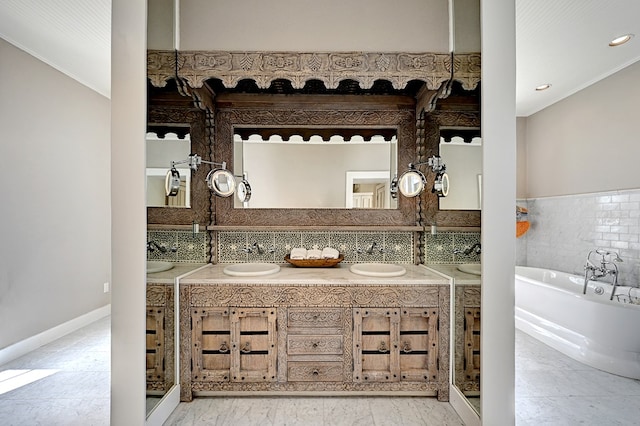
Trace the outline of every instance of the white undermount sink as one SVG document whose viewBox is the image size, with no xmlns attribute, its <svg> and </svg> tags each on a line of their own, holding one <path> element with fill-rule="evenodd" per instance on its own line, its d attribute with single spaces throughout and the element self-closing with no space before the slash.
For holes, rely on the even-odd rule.
<svg viewBox="0 0 640 426">
<path fill-rule="evenodd" d="M 174 266 L 174 264 L 170 262 L 166 261 L 147 261 L 146 263 L 146 267 L 147 273 L 154 273 L 166 271 L 172 269 Z"/>
<path fill-rule="evenodd" d="M 223 270 L 224 274 L 232 276 L 246 277 L 270 275 L 280 271 L 280 266 L 276 264 L 264 263 L 240 263 L 226 266 Z"/>
<path fill-rule="evenodd" d="M 355 264 L 350 267 L 350 272 L 360 275 L 374 277 L 395 277 L 404 275 L 407 269 L 400 265 L 380 263 L 358 263 L 360 264 Z"/>
<path fill-rule="evenodd" d="M 461 264 L 457 266 L 457 269 L 462 272 L 466 273 L 480 276 L 481 274 L 481 264 L 476 264 L 471 263 L 469 264 Z"/>
</svg>

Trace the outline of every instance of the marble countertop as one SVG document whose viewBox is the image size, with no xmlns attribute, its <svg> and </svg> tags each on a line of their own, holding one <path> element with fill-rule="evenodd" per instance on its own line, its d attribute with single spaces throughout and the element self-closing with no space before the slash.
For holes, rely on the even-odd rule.
<svg viewBox="0 0 640 426">
<path fill-rule="evenodd" d="M 147 283 L 169 284 L 173 284 L 176 278 L 192 272 L 203 266 L 208 265 L 204 263 L 174 263 L 174 267 L 170 270 L 154 273 L 147 273 Z"/>
<path fill-rule="evenodd" d="M 350 264 L 340 264 L 330 268 L 301 268 L 288 264 L 281 264 L 281 270 L 275 274 L 253 277 L 239 277 L 229 276 L 223 273 L 223 269 L 228 264 L 211 264 L 180 279 L 181 284 L 223 284 L 227 283 L 289 285 L 294 284 L 337 285 L 387 285 L 391 284 L 406 285 L 440 285 L 449 283 L 447 279 L 439 274 L 421 265 L 402 264 L 407 270 L 406 274 L 398 277 L 371 277 L 355 274 L 349 271 Z"/>
<path fill-rule="evenodd" d="M 447 276 L 454 280 L 456 285 L 481 285 L 481 276 L 476 275 L 463 272 L 457 269 L 458 264 L 428 264 L 423 266 L 427 267 L 426 268 L 437 272 Z"/>
</svg>

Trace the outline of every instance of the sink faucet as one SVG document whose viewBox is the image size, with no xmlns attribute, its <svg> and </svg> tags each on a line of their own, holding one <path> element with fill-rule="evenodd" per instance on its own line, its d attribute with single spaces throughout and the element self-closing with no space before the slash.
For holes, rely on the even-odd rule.
<svg viewBox="0 0 640 426">
<path fill-rule="evenodd" d="M 257 243 L 259 242 L 254 242 L 253 246 L 251 247 L 255 248 L 258 254 L 264 254 L 264 249 Z"/>
<path fill-rule="evenodd" d="M 598 249 L 589 251 L 584 268 L 585 272 L 583 294 L 586 294 L 587 287 L 589 280 L 596 280 L 610 275 L 613 277 L 612 290 L 610 297 L 610 301 L 613 299 L 618 282 L 618 268 L 615 262 L 623 262 L 618 253 L 616 252 L 600 249 Z M 601 256 L 600 260 L 600 264 L 598 267 L 589 259 L 593 253 Z"/>
<path fill-rule="evenodd" d="M 478 255 L 481 253 L 481 244 L 479 243 L 475 243 L 475 244 L 468 248 L 464 250 L 459 249 L 455 249 L 452 254 L 462 254 L 466 256 L 468 256 L 472 254 L 472 253 Z"/>
<path fill-rule="evenodd" d="M 161 252 L 165 253 L 167 250 L 166 246 L 162 245 L 160 245 L 156 242 L 152 240 L 151 240 L 147 242 L 147 250 L 151 252 L 152 252 L 156 249 L 157 249 Z"/>
<path fill-rule="evenodd" d="M 371 245 L 366 251 L 367 254 L 373 254 L 376 249 L 381 253 L 385 252 L 384 251 L 384 249 L 382 247 L 378 248 L 378 245 L 376 241 L 373 241 Z"/>
</svg>

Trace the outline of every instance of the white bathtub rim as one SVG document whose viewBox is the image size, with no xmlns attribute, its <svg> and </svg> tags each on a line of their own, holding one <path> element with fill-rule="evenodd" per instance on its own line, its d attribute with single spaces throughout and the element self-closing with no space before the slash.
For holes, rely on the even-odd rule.
<svg viewBox="0 0 640 426">
<path fill-rule="evenodd" d="M 612 285 L 607 282 L 590 280 L 588 285 L 587 294 L 578 293 L 562 287 L 559 287 L 551 283 L 541 281 L 518 273 L 518 268 L 523 268 L 523 271 L 530 270 L 546 270 L 543 268 L 528 267 L 520 266 L 516 266 L 515 279 L 530 284 L 550 289 L 577 298 L 586 298 L 598 303 L 614 304 L 616 308 L 636 310 L 640 309 L 640 305 L 631 303 L 625 303 L 614 300 L 608 300 L 608 297 L 598 296 L 593 300 L 591 293 L 597 285 L 605 288 L 605 294 L 610 296 Z M 634 287 L 624 286 L 618 286 L 616 290 L 616 295 L 620 295 L 627 296 L 623 293 L 630 290 L 634 293 L 634 297 L 638 297 L 640 290 Z M 568 276 L 577 277 L 577 275 L 559 271 L 551 270 L 547 271 Z"/>
<path fill-rule="evenodd" d="M 640 380 L 640 353 L 617 350 L 615 354 L 611 352 L 609 346 L 601 345 L 580 334 L 551 322 L 516 306 L 515 311 L 515 327 L 564 354 L 580 362 L 597 369 L 613 374 L 634 379 Z"/>
</svg>

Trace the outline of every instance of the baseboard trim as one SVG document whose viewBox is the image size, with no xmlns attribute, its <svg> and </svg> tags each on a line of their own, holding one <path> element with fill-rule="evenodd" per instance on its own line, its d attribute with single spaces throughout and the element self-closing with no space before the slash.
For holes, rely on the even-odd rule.
<svg viewBox="0 0 640 426">
<path fill-rule="evenodd" d="M 57 339 L 77 330 L 91 323 L 108 316 L 111 312 L 111 305 L 109 304 L 75 318 L 38 334 L 18 342 L 0 350 L 0 365 L 5 364 Z"/>
</svg>

